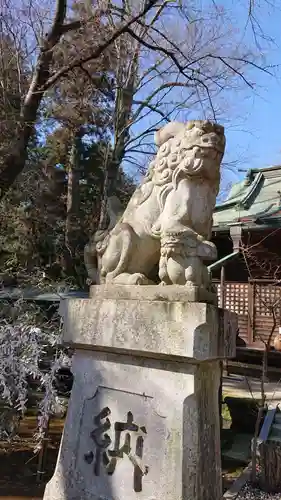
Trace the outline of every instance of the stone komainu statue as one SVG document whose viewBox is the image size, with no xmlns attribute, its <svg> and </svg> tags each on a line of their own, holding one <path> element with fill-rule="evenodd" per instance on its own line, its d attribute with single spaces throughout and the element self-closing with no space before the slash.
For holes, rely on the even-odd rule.
<svg viewBox="0 0 281 500">
<path fill-rule="evenodd" d="M 224 127 L 207 121 L 191 121 L 186 123 L 172 122 L 156 132 L 155 139 L 158 149 L 155 159 L 150 163 L 147 174 L 131 198 L 122 216 L 118 210 L 116 197 L 109 200 L 109 213 L 111 221 L 108 231 L 98 231 L 85 249 L 85 262 L 89 276 L 93 283 L 136 284 L 153 284 L 157 281 L 152 278 L 154 269 L 158 265 L 158 273 L 161 284 L 169 285 L 173 284 L 209 287 L 208 271 L 204 263 L 218 258 L 215 245 L 211 242 L 212 216 L 219 188 L 220 176 L 220 166 L 225 148 Z"/>
</svg>

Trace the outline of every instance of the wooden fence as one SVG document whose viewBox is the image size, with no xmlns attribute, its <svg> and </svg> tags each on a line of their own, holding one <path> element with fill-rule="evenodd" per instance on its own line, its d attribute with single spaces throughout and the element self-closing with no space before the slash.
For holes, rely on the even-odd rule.
<svg viewBox="0 0 281 500">
<path fill-rule="evenodd" d="M 217 289 L 218 297 L 220 306 L 224 303 L 224 307 L 238 314 L 239 335 L 246 342 L 248 346 L 259 347 L 263 345 L 262 340 L 267 341 L 274 323 L 274 314 L 276 319 L 276 327 L 272 339 L 272 343 L 275 336 L 278 332 L 281 325 L 281 285 L 274 282 L 258 280 L 246 283 L 232 282 L 225 282 L 223 286 L 218 282 L 213 282 Z"/>
</svg>

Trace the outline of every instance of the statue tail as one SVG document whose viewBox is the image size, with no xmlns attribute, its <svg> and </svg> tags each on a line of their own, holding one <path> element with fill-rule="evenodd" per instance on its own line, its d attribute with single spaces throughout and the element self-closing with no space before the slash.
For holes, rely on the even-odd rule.
<svg viewBox="0 0 281 500">
<path fill-rule="evenodd" d="M 95 247 L 89 243 L 85 246 L 84 251 L 84 261 L 87 272 L 90 279 L 92 283 L 97 284 L 98 284 L 98 272 L 97 255 Z"/>
<path fill-rule="evenodd" d="M 93 236 L 89 242 L 89 243 L 85 245 L 84 252 L 84 261 L 85 265 L 88 275 L 91 280 L 92 284 L 100 284 L 99 267 L 99 259 L 102 255 L 106 248 L 105 243 L 108 235 L 106 230 L 98 230 Z"/>
<path fill-rule="evenodd" d="M 129 224 L 125 223 L 121 223 L 118 226 L 118 230 L 122 229 L 122 248 L 120 258 L 117 266 L 114 271 L 108 273 L 101 271 L 101 275 L 106 276 L 109 282 L 122 273 L 127 272 L 128 270 L 128 264 L 131 257 L 131 249 L 133 244 L 134 236 L 134 230 Z"/>
</svg>

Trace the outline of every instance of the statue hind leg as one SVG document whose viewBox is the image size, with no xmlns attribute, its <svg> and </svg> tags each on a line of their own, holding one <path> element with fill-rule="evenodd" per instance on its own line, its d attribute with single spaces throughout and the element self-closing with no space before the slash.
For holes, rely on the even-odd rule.
<svg viewBox="0 0 281 500">
<path fill-rule="evenodd" d="M 112 282 L 118 275 L 127 271 L 133 245 L 134 231 L 130 225 L 125 223 L 120 223 L 113 230 L 110 235 L 108 245 L 102 259 L 100 274 L 102 279 L 106 282 Z M 117 262 L 115 261 L 119 254 Z"/>
<path fill-rule="evenodd" d="M 154 283 L 143 274 L 138 272 L 134 273 L 127 272 L 133 256 L 134 246 L 138 244 L 138 236 L 130 225 L 126 223 L 122 223 L 118 225 L 118 233 L 113 230 L 110 237 L 110 242 L 102 260 L 102 266 L 100 274 L 101 276 L 101 280 L 105 283 L 110 283 L 128 285 L 142 285 L 150 284 Z M 113 256 L 117 254 L 119 250 L 120 252 L 119 260 L 114 270 L 109 269 L 114 261 Z"/>
</svg>

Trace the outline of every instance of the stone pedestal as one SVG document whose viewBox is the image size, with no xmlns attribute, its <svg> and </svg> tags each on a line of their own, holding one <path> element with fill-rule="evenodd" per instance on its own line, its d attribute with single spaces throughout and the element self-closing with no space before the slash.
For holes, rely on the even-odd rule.
<svg viewBox="0 0 281 500">
<path fill-rule="evenodd" d="M 227 354 L 233 356 L 233 341 L 229 343 L 222 335 L 217 307 L 211 304 L 187 301 L 191 298 L 183 287 L 123 287 L 93 287 L 91 299 L 74 299 L 62 302 L 61 309 L 64 319 L 64 342 L 75 347 L 73 366 L 74 382 L 55 474 L 46 487 L 44 500 L 218 500 L 222 497 L 221 480 L 218 396 L 220 371 L 219 360 Z M 235 340 L 236 328 L 223 328 Z M 193 293 L 193 299 L 200 299 L 200 293 Z"/>
</svg>

